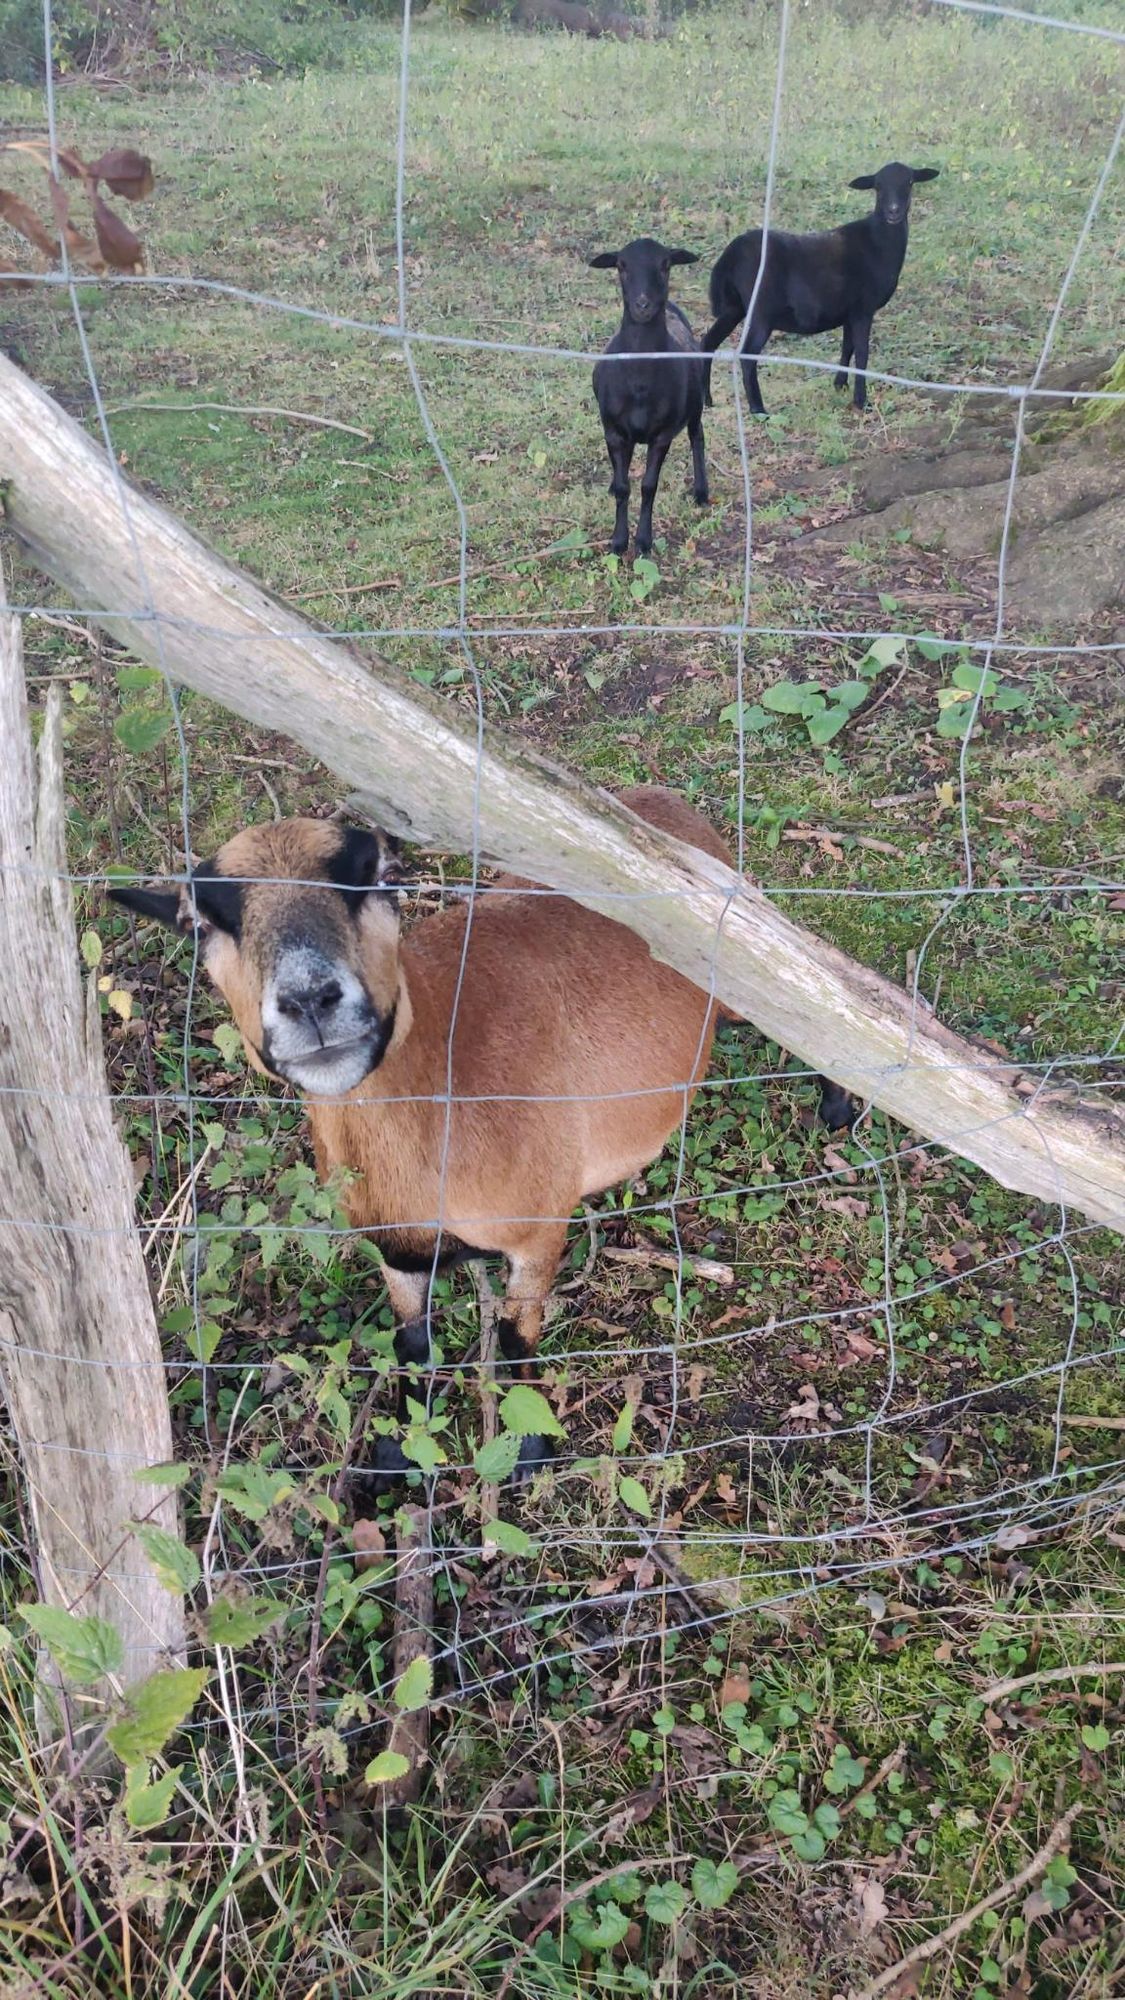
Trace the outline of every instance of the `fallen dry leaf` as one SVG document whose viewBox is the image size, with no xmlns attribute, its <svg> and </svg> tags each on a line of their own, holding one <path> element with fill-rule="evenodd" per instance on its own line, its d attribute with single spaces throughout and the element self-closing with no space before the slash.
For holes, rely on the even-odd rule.
<svg viewBox="0 0 1125 2000">
<path fill-rule="evenodd" d="M 358 1572 L 367 1571 L 383 1560 L 386 1554 L 386 1539 L 382 1527 L 374 1520 L 359 1518 L 353 1522 L 351 1533 L 352 1546 L 355 1553 L 355 1567 Z"/>
<path fill-rule="evenodd" d="M 750 1692 L 750 1678 L 744 1669 L 734 1669 L 725 1676 L 720 1689 L 720 1707 L 725 1708 L 728 1704 L 737 1702 L 744 1703 L 748 1700 Z"/>
<path fill-rule="evenodd" d="M 859 1934 L 861 1938 L 869 1937 L 885 1919 L 887 1915 L 886 1895 L 882 1883 L 873 1876 L 857 1886 L 857 1898 L 859 1906 Z"/>
</svg>

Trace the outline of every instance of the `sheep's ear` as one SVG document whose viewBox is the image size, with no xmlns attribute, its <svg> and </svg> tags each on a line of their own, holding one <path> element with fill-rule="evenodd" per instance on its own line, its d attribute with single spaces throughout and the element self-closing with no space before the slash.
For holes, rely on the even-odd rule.
<svg viewBox="0 0 1125 2000">
<path fill-rule="evenodd" d="M 186 910 L 180 892 L 151 890 L 131 885 L 111 886 L 108 891 L 111 900 L 136 914 L 151 918 L 167 927 L 182 933 L 190 932 L 192 926 L 190 916 Z"/>
<path fill-rule="evenodd" d="M 691 265 L 700 261 L 698 253 L 692 253 L 683 249 L 673 249 L 668 254 L 668 260 L 671 265 Z"/>
<path fill-rule="evenodd" d="M 616 268 L 619 258 L 619 253 L 613 252 L 601 252 L 588 259 L 589 268 L 606 269 Z"/>
<path fill-rule="evenodd" d="M 859 190 L 868 190 L 876 187 L 876 176 L 869 174 L 858 176 L 850 180 L 848 184 L 851 188 Z"/>
<path fill-rule="evenodd" d="M 918 183 L 931 181 L 938 177 L 940 170 L 936 168 L 911 168 L 911 172 L 914 183 Z"/>
</svg>

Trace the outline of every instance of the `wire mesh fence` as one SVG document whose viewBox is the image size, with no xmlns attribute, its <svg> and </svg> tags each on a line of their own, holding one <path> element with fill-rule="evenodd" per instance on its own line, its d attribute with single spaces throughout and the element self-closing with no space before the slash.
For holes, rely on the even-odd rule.
<svg viewBox="0 0 1125 2000">
<path fill-rule="evenodd" d="M 560 1296 L 583 1300 L 599 1239 L 641 1260 L 611 1265 L 607 1292 L 625 1331 L 584 1307 L 563 1334 L 553 1325 L 542 1354 L 565 1431 L 546 1493 L 534 1500 L 502 1601 L 477 1614 L 469 1581 L 484 1539 L 473 1412 L 507 1364 L 472 1344 L 495 1302 L 442 1275 L 444 1211 L 395 1218 L 433 1238 L 430 1278 L 438 1368 L 413 1382 L 434 1476 L 410 1475 L 424 1502 L 440 1609 L 431 1655 L 444 1702 L 466 1705 L 528 1687 L 563 1664 L 708 1629 L 834 1586 L 870 1584 L 895 1567 L 1007 1546 L 1070 1514 L 1119 1508 L 1124 1459 L 1115 1451 L 1074 1463 L 1067 1393 L 1089 1370 L 1115 1382 L 1120 1363 L 1100 1238 L 1060 1202 L 1052 1213 L 1010 1202 L 990 1216 L 987 1189 L 956 1166 L 955 1144 L 903 1138 L 878 1114 L 878 1074 L 848 1143 L 795 1172 L 744 1155 L 751 1115 L 813 1075 L 793 1062 L 749 1064 L 739 1031 L 729 1029 L 692 1105 L 686 1076 L 679 1139 L 635 1188 L 605 1197 L 574 1229 Z M 241 1077 L 233 1050 L 200 1081 L 200 1022 L 213 1023 L 197 937 L 188 950 L 178 1058 L 137 1088 L 118 1073 L 117 1110 L 132 1132 L 151 1119 L 145 1247 L 171 1344 L 164 1365 L 188 1460 L 205 1466 L 212 1484 L 202 1558 L 208 1591 L 230 1576 L 315 1609 L 326 1644 L 335 1572 L 355 1583 L 356 1549 L 338 1527 L 337 1470 L 368 1387 L 398 1379 L 374 1261 L 370 1304 L 354 1317 L 348 1287 L 315 1280 L 372 1233 L 347 1223 L 304 1165 L 294 1108 Z M 420 430 L 457 518 L 456 614 L 433 623 L 345 624 L 331 638 L 434 644 L 460 670 L 454 687 L 483 744 L 491 686 L 480 653 L 490 642 L 708 639 L 730 649 L 736 762 L 724 811 L 734 830 L 736 870 L 748 876 L 745 737 L 750 647 L 774 640 L 905 645 L 915 637 L 888 614 L 872 626 L 755 621 L 757 474 L 735 350 L 715 364 L 733 396 L 743 519 L 737 615 L 708 620 L 483 618 L 471 609 L 471 520 L 418 359 L 431 350 L 562 370 L 577 384 L 600 350 L 448 332 L 416 324 L 410 292 L 411 4 L 404 0 L 399 71 L 394 213 L 397 314 L 390 324 L 175 271 L 111 280 L 130 301 L 204 295 L 395 349 L 404 361 Z M 987 677 L 998 660 L 1115 659 L 1118 639 L 1032 644 L 1007 629 L 1006 582 L 1029 410 L 1089 402 L 1100 392 L 1045 384 L 1063 313 L 1121 155 L 1123 112 L 1096 179 L 1030 375 L 1003 388 L 1013 419 L 992 631 L 956 634 L 960 651 L 979 660 L 953 782 L 961 861 L 955 877 L 893 889 L 856 882 L 766 880 L 767 896 L 929 906 L 913 945 L 911 999 L 916 1018 L 933 1003 L 928 970 L 941 934 L 981 906 L 1104 903 L 1125 890 L 1098 858 L 1048 879 L 996 879 L 978 857 L 970 810 Z M 343 1697 L 273 1685 L 263 1668 L 243 1677 L 227 1663 L 214 1713 L 191 1726 L 243 1747 L 255 1730 L 297 1754 L 311 1709 L 360 1734 Z M 186 884 L 199 847 L 192 790 L 199 757 L 164 650 L 162 584 L 133 537 L 137 597 L 119 610 L 151 628 L 174 721 L 177 841 L 185 862 L 163 878 Z M 444 1192 L 452 1130 L 459 1003 L 478 912 L 496 892 L 474 812 L 465 870 L 423 881 L 419 908 L 461 899 L 468 913 L 445 1055 L 439 1188 Z M 27 280 L 66 293 L 96 424 L 127 524 L 134 504 L 95 354 L 88 294 L 63 245 L 62 268 Z M 1030 1103 L 1064 1079 L 1109 1095 L 1119 1083 L 1122 1028 L 1101 1046 L 1015 1063 L 981 1049 L 979 1063 L 1035 1078 Z M 929 1175 L 941 1181 L 954 1222 L 939 1262 L 905 1255 L 906 1216 Z M 793 8 L 779 0 L 760 268 L 772 228 Z M 1013 23 L 1010 32 L 1089 36 L 1125 47 L 1125 32 L 973 0 L 940 0 L 941 7 Z M 787 1223 L 787 1262 L 771 1272 L 760 1249 L 731 1257 L 724 1232 L 730 1215 Z M 868 368 L 870 384 L 944 398 L 997 397 L 996 384 Z M 1050 1355 L 1021 1356 L 1017 1301 L 1032 1292 L 1054 1327 Z M 56 172 L 60 140 L 49 0 L 45 0 L 46 118 Z M 105 619 L 104 609 L 43 600 L 13 607 L 24 618 Z M 298 1488 L 330 1502 L 300 1549 L 290 1502 Z M 268 1465 L 266 1505 L 255 1513 L 235 1469 L 253 1461 Z M 237 1310 L 240 1256 L 257 1259 L 250 1332 Z M 1009 1411 L 1035 1408 L 1013 1460 L 998 1441 Z M 935 1340 L 956 1350 L 954 1378 L 936 1386 L 925 1361 Z M 802 352 L 769 356 L 777 370 L 834 371 L 836 364 Z M 80 1256 L 100 1234 L 98 1221 L 59 1215 Z M 805 1267 L 823 1252 L 827 1197 L 832 1205 L 830 1269 L 812 1286 Z M 649 1314 L 636 1315 L 621 1290 L 641 1268 Z M 83 893 L 113 879 L 102 870 L 76 868 L 69 880 Z M 14 1187 L 5 1192 L 4 1235 L 24 1228 Z M 280 1218 L 262 1181 L 280 1175 L 288 1208 Z M 267 1275 L 286 1244 L 289 1293 Z M 364 1492 L 361 1450 L 354 1452 L 352 1494 Z M 89 1366 L 58 1330 L 68 1366 Z"/>
</svg>

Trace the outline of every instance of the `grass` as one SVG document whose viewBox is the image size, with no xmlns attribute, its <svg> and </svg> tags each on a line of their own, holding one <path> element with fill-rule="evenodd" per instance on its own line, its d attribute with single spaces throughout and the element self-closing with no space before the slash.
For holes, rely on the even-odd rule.
<svg viewBox="0 0 1125 2000">
<path fill-rule="evenodd" d="M 147 1218 L 159 1215 L 205 1139 L 198 1300 L 184 1281 L 194 1240 L 179 1244 L 163 1309 L 190 1540 L 214 1503 L 215 1443 L 278 1484 L 259 1519 L 229 1489 L 223 1509 L 230 1588 L 275 1602 L 269 1629 L 239 1649 L 236 1726 L 210 1688 L 178 1746 L 175 1806 L 156 1832 L 46 1784 L 33 1755 L 20 1524 L 12 1512 L 5 1644 L 8 1973 L 15 1995 L 456 1995 L 616 1993 L 802 1995 L 858 1990 L 913 1942 L 1014 1875 L 1073 1799 L 1085 1801 L 1070 1850 L 1031 1898 L 1004 1902 L 932 1963 L 920 1992 L 1095 1999 L 1120 1989 L 1120 1708 L 1120 1534 L 1097 1492 L 1119 1454 L 1121 1253 L 1106 1233 L 1069 1226 L 875 1117 L 864 1140 L 826 1149 L 794 1065 L 743 1030 L 725 1030 L 684 1143 L 592 1219 L 598 1240 L 676 1246 L 731 1264 L 735 1284 L 598 1260 L 578 1229 L 548 1344 L 566 1449 L 558 1477 L 507 1516 L 535 1538 L 521 1555 L 481 1560 L 477 1300 L 468 1280 L 442 1281 L 443 1366 L 429 1436 L 439 1448 L 435 1754 L 420 1807 L 397 1823 L 361 1780 L 392 1704 L 389 1575 L 352 1546 L 355 1515 L 394 1537 L 394 1500 L 348 1499 L 338 1526 L 322 1501 L 370 1380 L 390 1368 L 390 1323 L 371 1262 L 339 1240 L 307 1169 L 298 1107 L 247 1079 L 206 993 L 185 1022 L 181 961 L 81 896 L 131 1019 L 106 1009 L 106 1045 Z M 953 661 L 904 643 L 873 678 L 873 699 L 825 750 L 767 704 L 778 682 L 855 678 L 871 630 L 982 639 L 993 629 L 993 577 L 901 545 L 814 556 L 799 530 L 843 510 L 860 455 L 904 447 L 936 416 L 932 399 L 882 386 L 858 422 L 819 374 L 766 368 L 768 419 L 750 437 L 755 499 L 752 622 L 780 629 L 737 650 L 721 631 L 740 618 L 745 527 L 735 405 L 722 369 L 708 431 L 715 503 L 697 513 L 677 447 L 658 500 L 656 576 L 605 561 L 611 508 L 586 363 L 416 348 L 427 404 L 466 507 L 472 659 L 487 710 L 601 783 L 675 782 L 744 844 L 745 865 L 800 919 L 1032 1064 L 1082 1066 L 1111 1047 L 1121 1015 L 1122 712 L 1107 657 L 1017 650 L 995 663 L 1018 706 L 984 707 L 967 756 L 966 814 L 978 886 L 1001 892 L 965 899 L 958 742 L 937 731 Z M 409 324 L 430 332 L 593 349 L 613 330 L 613 288 L 581 259 L 644 228 L 704 253 L 679 295 L 702 325 L 707 263 L 762 203 L 778 19 L 770 9 L 694 14 L 667 43 L 608 45 L 416 22 L 412 57 L 406 219 Z M 447 630 L 457 620 L 458 519 L 395 343 L 199 290 L 82 288 L 82 307 L 114 438 L 129 474 L 306 612 L 468 703 L 474 684 Z M 846 180 L 894 155 L 943 168 L 917 204 L 903 288 L 877 325 L 872 360 L 899 374 L 1001 386 L 1027 378 L 1117 119 L 1118 53 L 1105 44 L 945 13 L 860 16 L 794 8 L 774 213 L 793 228 L 858 211 Z M 340 69 L 239 80 L 201 74 L 139 93 L 64 92 L 65 137 L 150 150 L 159 180 L 142 221 L 153 271 L 214 279 L 333 314 L 393 324 L 397 32 L 355 23 L 340 30 Z M 72 630 L 25 620 L 29 674 L 65 682 L 74 869 L 178 864 L 180 771 L 160 685 Z M 336 801 L 332 778 L 292 749 L 183 696 L 193 847 L 202 854 L 248 817 Z M 1111 180 L 1054 343 L 1064 361 L 1120 346 L 1122 184 Z M 9 344 L 72 409 L 92 404 L 65 297 L 6 305 Z M 276 405 L 358 427 L 363 437 L 256 414 L 143 411 L 142 402 Z M 314 1679 L 324 1736 L 305 1741 L 313 1605 L 327 1638 Z M 1062 1665 L 1094 1671 L 989 1701 L 995 1683 Z M 1037 1511 L 1006 1538 L 1004 1492 L 1040 1480 Z M 196 1121 L 145 1094 L 183 1092 L 186 1038 Z M 37 124 L 40 100 L 9 88 L 5 116 Z M 44 585 L 15 561 L 14 599 L 42 603 Z"/>
</svg>

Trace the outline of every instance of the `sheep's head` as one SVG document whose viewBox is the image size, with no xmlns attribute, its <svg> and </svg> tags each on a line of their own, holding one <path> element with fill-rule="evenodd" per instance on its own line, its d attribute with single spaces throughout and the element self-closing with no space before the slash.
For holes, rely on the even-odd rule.
<svg viewBox="0 0 1125 2000">
<path fill-rule="evenodd" d="M 697 263 L 699 256 L 684 249 L 670 249 L 653 238 L 641 238 L 633 241 L 620 251 L 599 253 L 588 260 L 593 269 L 617 269 L 626 312 L 632 320 L 644 324 L 656 318 L 666 307 L 669 294 L 669 275 L 671 266 Z"/>
<path fill-rule="evenodd" d="M 309 819 L 291 819 L 244 829 L 228 841 L 177 890 L 116 887 L 109 893 L 123 906 L 197 938 L 205 969 L 229 1004 L 255 1069 L 289 1081 L 313 1097 L 338 1097 L 358 1087 L 409 1027 L 409 1006 L 400 971 L 396 883 L 401 879 L 397 849 L 388 836 Z"/>
<path fill-rule="evenodd" d="M 904 224 L 909 214 L 913 187 L 916 183 L 931 181 L 938 176 L 939 168 L 914 168 L 899 162 L 891 162 L 882 167 L 875 175 L 859 175 L 848 184 L 855 189 L 876 191 L 875 212 L 888 225 Z"/>
</svg>

